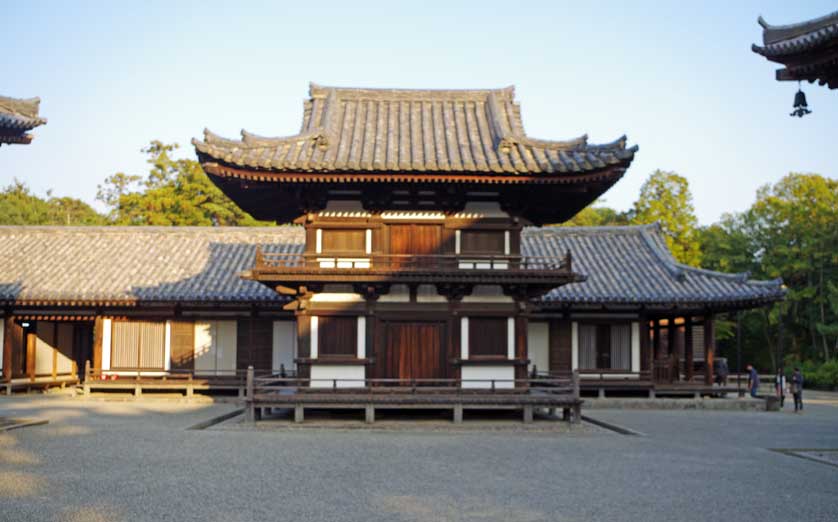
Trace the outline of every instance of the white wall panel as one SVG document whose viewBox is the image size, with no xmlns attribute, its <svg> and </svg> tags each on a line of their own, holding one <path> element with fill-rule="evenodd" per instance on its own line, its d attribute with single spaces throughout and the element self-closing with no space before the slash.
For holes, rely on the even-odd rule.
<svg viewBox="0 0 838 522">
<path fill-rule="evenodd" d="M 272 369 L 278 371 L 283 365 L 286 370 L 293 370 L 296 366 L 294 360 L 297 355 L 297 340 L 296 321 L 273 321 L 273 344 Z"/>
<path fill-rule="evenodd" d="M 528 370 L 532 370 L 534 364 L 539 372 L 549 372 L 549 323 L 545 322 L 536 322 L 530 321 L 528 324 L 528 331 L 527 340 L 529 364 Z"/>
<path fill-rule="evenodd" d="M 463 381 L 463 388 L 471 388 L 480 389 L 491 388 L 492 385 L 491 380 L 496 380 L 495 385 L 497 389 L 514 387 L 514 365 L 509 365 L 473 366 L 465 365 L 461 367 L 461 378 Z M 464 382 L 469 380 L 478 380 L 481 382 Z"/>
<path fill-rule="evenodd" d="M 340 388 L 363 387 L 365 376 L 365 365 L 327 365 L 315 364 L 311 366 L 310 378 L 312 379 L 311 383 L 311 387 L 316 388 L 331 388 L 334 384 L 333 379 L 337 379 L 336 385 Z"/>
<path fill-rule="evenodd" d="M 112 337 L 112 319 L 103 319 L 102 324 L 102 370 L 110 370 L 110 365 Z"/>
</svg>

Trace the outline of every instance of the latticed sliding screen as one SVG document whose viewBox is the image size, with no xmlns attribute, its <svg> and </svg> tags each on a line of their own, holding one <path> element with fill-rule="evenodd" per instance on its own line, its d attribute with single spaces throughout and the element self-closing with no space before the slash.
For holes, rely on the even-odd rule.
<svg viewBox="0 0 838 522">
<path fill-rule="evenodd" d="M 366 250 L 366 231 L 362 229 L 361 230 L 353 229 L 322 229 L 322 253 L 364 253 Z"/>
<path fill-rule="evenodd" d="M 621 323 L 617 324 L 579 324 L 579 368 L 584 369 L 600 369 L 631 370 L 631 328 L 629 323 Z"/>
<path fill-rule="evenodd" d="M 161 322 L 114 321 L 112 327 L 111 369 L 164 369 L 165 342 L 165 324 Z"/>
<path fill-rule="evenodd" d="M 507 333 L 507 318 L 504 317 L 496 318 L 469 317 L 469 345 L 468 350 L 469 354 L 469 358 L 492 357 L 503 358 L 507 357 L 508 342 Z"/>
<path fill-rule="evenodd" d="M 329 316 L 320 316 L 318 319 L 318 357 L 354 357 L 357 353 L 357 317 Z"/>
</svg>

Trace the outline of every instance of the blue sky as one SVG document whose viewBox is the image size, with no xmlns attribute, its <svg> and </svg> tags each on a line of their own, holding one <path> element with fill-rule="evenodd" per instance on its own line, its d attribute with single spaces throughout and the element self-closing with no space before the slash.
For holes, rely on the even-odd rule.
<svg viewBox="0 0 838 522">
<path fill-rule="evenodd" d="M 837 10 L 834 1 L 709 2 L 489 2 L 300 2 L 5 2 L 0 42 L 0 94 L 17 97 L 40 96 L 48 124 L 36 130 L 32 145 L 0 148 L 0 186 L 18 177 L 42 195 L 47 189 L 93 202 L 97 185 L 114 172 L 146 173 L 142 147 L 152 139 L 181 143 L 181 154 L 195 157 L 189 141 L 205 128 L 236 138 L 241 128 L 266 136 L 297 133 L 310 80 L 325 85 L 419 88 L 482 88 L 515 85 L 528 135 L 558 140 L 588 133 L 592 142 L 608 142 L 625 133 L 641 149 L 627 175 L 606 196 L 606 205 L 627 209 L 648 174 L 657 168 L 676 171 L 689 178 L 700 222 L 708 225 L 725 212 L 744 210 L 753 200 L 757 188 L 795 170 L 837 176 L 836 133 L 838 129 L 838 92 L 805 83 L 803 88 L 815 113 L 802 119 L 788 117 L 797 84 L 775 82 L 773 65 L 749 50 L 752 43 L 760 43 L 759 14 L 775 25 L 796 22 Z"/>
</svg>

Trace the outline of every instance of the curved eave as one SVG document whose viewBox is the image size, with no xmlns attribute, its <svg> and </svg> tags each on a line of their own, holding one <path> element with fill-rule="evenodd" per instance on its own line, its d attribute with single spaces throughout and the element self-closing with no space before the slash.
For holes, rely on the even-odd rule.
<svg viewBox="0 0 838 522">
<path fill-rule="evenodd" d="M 617 180 L 622 176 L 632 160 L 626 160 L 617 164 L 580 174 L 531 174 L 503 175 L 460 171 L 456 172 L 434 173 L 423 171 L 384 171 L 372 173 L 365 171 L 276 171 L 261 169 L 240 168 L 219 163 L 199 154 L 199 159 L 203 168 L 207 173 L 218 177 L 262 182 L 285 183 L 467 183 L 494 184 L 570 184 Z"/>
</svg>

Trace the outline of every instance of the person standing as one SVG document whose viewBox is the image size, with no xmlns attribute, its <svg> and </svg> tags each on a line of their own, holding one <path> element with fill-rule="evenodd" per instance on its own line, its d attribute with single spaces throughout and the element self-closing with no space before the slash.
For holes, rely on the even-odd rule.
<svg viewBox="0 0 838 522">
<path fill-rule="evenodd" d="M 774 380 L 775 388 L 775 394 L 779 400 L 780 409 L 784 407 L 784 401 L 786 384 L 786 380 L 782 368 L 778 369 L 778 370 Z"/>
<path fill-rule="evenodd" d="M 798 367 L 796 367 L 791 377 L 791 382 L 790 386 L 794 401 L 795 412 L 802 411 L 803 410 L 802 393 L 804 381 L 803 375 Z"/>
<path fill-rule="evenodd" d="M 748 379 L 748 386 L 751 397 L 757 398 L 757 394 L 760 383 L 759 375 L 756 370 L 753 366 L 749 364 L 746 368 L 749 374 Z"/>
</svg>

